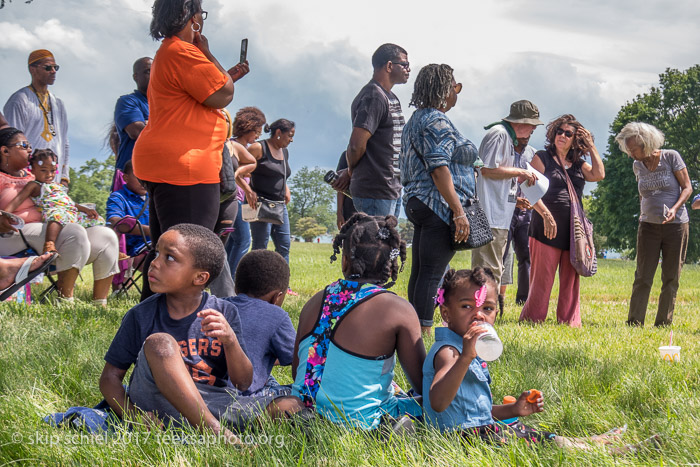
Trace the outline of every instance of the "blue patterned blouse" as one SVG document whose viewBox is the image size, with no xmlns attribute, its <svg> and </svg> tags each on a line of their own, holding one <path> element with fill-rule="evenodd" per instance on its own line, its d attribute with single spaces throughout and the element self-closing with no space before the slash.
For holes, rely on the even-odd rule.
<svg viewBox="0 0 700 467">
<path fill-rule="evenodd" d="M 461 134 L 443 112 L 433 108 L 426 108 L 415 111 L 403 129 L 400 159 L 401 181 L 404 188 L 404 206 L 411 197 L 416 197 L 431 209 L 446 223 L 450 222 L 451 210 L 434 183 L 430 173 L 440 166 L 448 166 L 456 192 L 463 205 L 465 201 L 475 197 L 475 183 L 474 164 L 478 157 L 478 151 L 475 145 Z"/>
</svg>

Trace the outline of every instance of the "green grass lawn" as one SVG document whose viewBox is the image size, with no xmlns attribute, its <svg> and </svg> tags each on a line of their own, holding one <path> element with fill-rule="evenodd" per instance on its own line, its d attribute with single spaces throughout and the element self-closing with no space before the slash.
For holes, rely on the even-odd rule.
<svg viewBox="0 0 700 467">
<path fill-rule="evenodd" d="M 76 405 L 93 406 L 101 399 L 98 384 L 104 355 L 125 312 L 136 303 L 136 297 L 110 302 L 106 311 L 89 305 L 90 272 L 85 270 L 78 295 L 87 301 L 71 306 L 22 306 L 3 304 L 0 311 L 0 465 L 72 463 L 154 465 L 158 464 L 309 465 L 349 465 L 568 464 L 683 464 L 700 462 L 700 364 L 698 360 L 700 319 L 700 267 L 685 266 L 673 321 L 674 343 L 683 347 L 681 363 L 662 362 L 657 347 L 667 344 L 669 329 L 652 328 L 661 279 L 656 277 L 646 328 L 629 328 L 625 323 L 635 263 L 601 260 L 597 276 L 581 280 L 583 329 L 573 329 L 555 324 L 551 317 L 543 326 L 521 325 L 516 322 L 521 308 L 514 306 L 514 287 L 508 289 L 505 318 L 496 325 L 505 347 L 502 357 L 490 365 L 494 402 L 534 387 L 544 392 L 545 412 L 526 418 L 531 425 L 572 437 L 601 433 L 616 425 L 629 424 L 623 442 L 635 442 L 658 432 L 664 441 L 659 451 L 644 450 L 636 454 L 613 458 L 603 448 L 587 452 L 566 451 L 550 446 L 529 447 L 519 442 L 501 448 L 481 444 L 467 445 L 458 438 L 423 428 L 410 437 L 387 437 L 347 430 L 318 420 L 303 430 L 288 423 L 265 422 L 245 435 L 259 445 L 255 449 L 238 450 L 204 437 L 195 439 L 196 433 L 174 430 L 154 434 L 141 427 L 106 438 L 83 435 L 78 431 L 53 429 L 41 421 L 45 415 Z M 329 264 L 330 245 L 292 244 L 292 287 L 300 297 L 288 297 L 284 305 L 295 324 L 302 306 L 310 296 L 341 275 L 339 263 Z M 405 297 L 410 267 L 409 263 L 393 290 Z M 290 368 L 276 369 L 274 375 L 283 383 L 291 383 Z M 456 255 L 452 267 L 468 267 L 468 252 Z M 397 366 L 397 380 L 406 388 L 406 381 Z M 190 442 L 183 444 L 175 436 L 187 436 Z"/>
</svg>

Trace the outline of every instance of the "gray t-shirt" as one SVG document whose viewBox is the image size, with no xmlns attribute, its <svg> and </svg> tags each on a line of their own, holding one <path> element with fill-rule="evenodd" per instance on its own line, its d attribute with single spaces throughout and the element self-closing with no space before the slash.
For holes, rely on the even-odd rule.
<svg viewBox="0 0 700 467">
<path fill-rule="evenodd" d="M 351 179 L 350 190 L 353 197 L 377 199 L 399 199 L 401 187 L 400 181 L 399 156 L 401 145 L 401 136 L 405 121 L 402 111 L 400 102 L 395 94 L 382 88 L 380 84 L 372 79 L 356 96 L 351 106 L 351 114 L 353 127 L 362 128 L 370 132 L 371 136 L 367 142 L 365 154 L 353 170 L 353 174 Z"/>
<path fill-rule="evenodd" d="M 641 206 L 640 221 L 649 223 L 660 224 L 664 221 L 664 205 L 670 208 L 676 203 L 681 192 L 681 187 L 676 178 L 674 172 L 687 168 L 679 153 L 676 150 L 662 150 L 658 167 L 650 172 L 641 161 L 634 161 L 633 169 L 638 182 L 638 188 L 641 198 Z M 677 212 L 676 216 L 672 223 L 688 223 L 689 219 L 686 207 L 682 206 Z"/>
</svg>

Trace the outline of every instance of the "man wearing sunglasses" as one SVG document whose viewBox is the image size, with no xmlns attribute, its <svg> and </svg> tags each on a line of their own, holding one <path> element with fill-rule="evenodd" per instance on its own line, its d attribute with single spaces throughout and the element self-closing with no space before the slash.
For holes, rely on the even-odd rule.
<svg viewBox="0 0 700 467">
<path fill-rule="evenodd" d="M 509 115 L 500 121 L 484 127 L 488 131 L 482 140 L 479 149 L 479 157 L 484 165 L 480 170 L 477 179 L 477 193 L 490 225 L 494 238 L 493 242 L 472 251 L 472 268 L 477 266 L 488 267 L 492 269 L 499 284 L 503 270 L 503 259 L 512 217 L 516 206 L 518 183 L 527 180 L 530 185 L 536 183 L 536 176 L 531 172 L 515 164 L 515 147 L 519 145 L 518 138 L 529 138 L 537 125 L 541 125 L 538 107 L 528 100 L 521 100 L 511 104 Z M 503 303 L 499 296 L 499 308 L 503 309 Z"/>
<path fill-rule="evenodd" d="M 59 67 L 56 63 L 53 55 L 49 50 L 42 49 L 31 52 L 28 59 L 28 65 L 31 78 L 31 84 L 15 92 L 8 100 L 3 109 L 6 118 L 10 125 L 23 131 L 32 147 L 36 149 L 50 149 L 58 155 L 58 163 L 55 181 L 62 183 L 67 186 L 69 182 L 69 145 L 67 133 L 68 127 L 67 116 L 63 102 L 48 90 L 48 86 L 54 84 Z"/>
<path fill-rule="evenodd" d="M 401 190 L 399 160 L 402 130 L 405 123 L 399 99 L 391 90 L 395 84 L 405 84 L 408 80 L 410 69 L 406 50 L 397 45 L 388 43 L 379 47 L 372 56 L 373 76 L 369 83 L 364 86 L 352 102 L 351 113 L 353 128 L 347 150 L 348 170 L 339 172 L 339 177 L 332 186 L 339 191 L 343 191 L 349 187 L 356 210 L 367 214 L 384 216 L 389 214 L 398 216 L 401 204 L 400 199 Z"/>
</svg>

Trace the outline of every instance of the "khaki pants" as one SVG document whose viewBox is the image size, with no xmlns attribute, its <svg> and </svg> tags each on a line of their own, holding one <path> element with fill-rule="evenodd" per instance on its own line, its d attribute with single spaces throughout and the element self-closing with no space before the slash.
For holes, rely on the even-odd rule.
<svg viewBox="0 0 700 467">
<path fill-rule="evenodd" d="M 477 249 L 472 250 L 472 258 L 471 265 L 472 269 L 478 265 L 484 268 L 490 268 L 493 272 L 500 288 L 501 277 L 503 273 L 503 258 L 508 238 L 509 229 L 499 229 L 491 228 L 494 239 L 491 243 Z"/>
<path fill-rule="evenodd" d="M 661 253 L 662 257 L 662 271 L 661 275 L 662 285 L 658 305 L 655 326 L 668 325 L 672 323 L 674 307 L 682 268 L 686 255 L 689 232 L 689 223 L 656 224 L 641 221 L 638 228 L 637 245 L 637 265 L 630 304 L 628 319 L 628 324 L 644 325 L 650 291 Z"/>
</svg>

